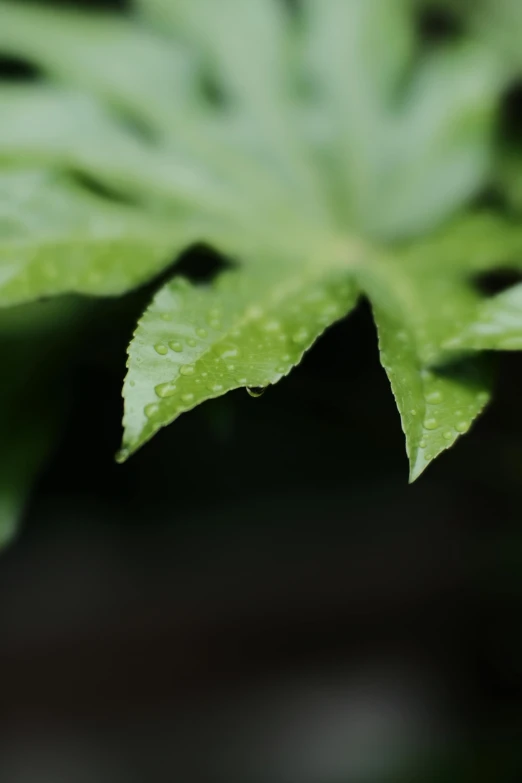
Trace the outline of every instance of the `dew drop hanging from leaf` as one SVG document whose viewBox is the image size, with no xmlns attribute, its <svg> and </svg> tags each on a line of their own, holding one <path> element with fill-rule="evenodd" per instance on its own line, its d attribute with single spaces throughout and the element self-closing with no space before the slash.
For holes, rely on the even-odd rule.
<svg viewBox="0 0 522 783">
<path fill-rule="evenodd" d="M 264 395 L 268 387 L 247 387 L 247 389 L 246 390 L 250 397 L 254 398 L 258 398 Z"/>
</svg>

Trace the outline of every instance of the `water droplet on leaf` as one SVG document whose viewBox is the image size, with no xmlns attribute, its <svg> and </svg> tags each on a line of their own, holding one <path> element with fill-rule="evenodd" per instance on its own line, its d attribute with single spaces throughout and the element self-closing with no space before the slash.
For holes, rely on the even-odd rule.
<svg viewBox="0 0 522 783">
<path fill-rule="evenodd" d="M 308 340 L 309 336 L 309 332 L 306 328 L 302 328 L 295 333 L 292 337 L 293 342 L 299 344 L 303 344 Z"/>
<path fill-rule="evenodd" d="M 168 353 L 168 349 L 166 345 L 162 343 L 159 343 L 154 346 L 155 350 L 158 354 L 163 356 L 167 354 Z"/>
<path fill-rule="evenodd" d="M 247 393 L 253 398 L 258 398 L 262 396 L 266 391 L 266 387 L 247 387 Z"/>
<path fill-rule="evenodd" d="M 443 396 L 441 392 L 437 390 L 436 391 L 430 392 L 426 397 L 427 402 L 430 404 L 435 404 L 433 405 L 440 404 L 443 400 Z"/>
<path fill-rule="evenodd" d="M 248 307 L 245 313 L 246 317 L 249 319 L 255 320 L 261 318 L 263 314 L 263 310 L 259 306 L 253 305 Z"/>
<path fill-rule="evenodd" d="M 195 370 L 195 369 L 194 365 L 182 365 L 180 369 L 180 374 L 184 376 L 190 376 L 194 374 Z"/>
<path fill-rule="evenodd" d="M 235 348 L 231 349 L 228 349 L 224 350 L 221 354 L 221 358 L 225 359 L 228 358 L 234 358 L 238 356 L 239 352 L 239 350 Z"/>
<path fill-rule="evenodd" d="M 173 341 L 169 342 L 169 346 L 173 351 L 178 353 L 183 351 L 183 347 L 180 341 Z"/>
<path fill-rule="evenodd" d="M 155 392 L 161 399 L 165 399 L 175 395 L 177 388 L 175 384 L 171 382 L 167 382 L 169 383 L 164 383 L 159 385 L 155 387 Z"/>
</svg>

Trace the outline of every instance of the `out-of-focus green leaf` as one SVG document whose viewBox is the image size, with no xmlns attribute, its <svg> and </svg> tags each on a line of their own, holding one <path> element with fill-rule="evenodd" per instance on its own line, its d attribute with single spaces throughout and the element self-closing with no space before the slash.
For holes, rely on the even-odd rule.
<svg viewBox="0 0 522 783">
<path fill-rule="evenodd" d="M 492 138 L 495 125 L 495 114 L 501 82 L 501 70 L 496 59 L 488 49 L 474 44 L 464 43 L 436 51 L 419 66 L 406 93 L 404 106 L 389 130 L 386 159 L 381 166 L 382 180 L 373 202 L 373 213 L 380 214 L 381 204 L 384 210 L 375 230 L 383 237 L 410 236 L 432 229 L 450 216 L 483 186 L 490 172 Z"/>
<path fill-rule="evenodd" d="M 514 73 L 519 74 L 522 68 L 522 54 L 520 50 L 520 38 L 522 34 L 522 6 L 518 0 L 466 0 L 463 4 L 463 10 L 468 14 L 473 32 L 495 50 L 504 62 L 506 67 Z"/>
<path fill-rule="evenodd" d="M 0 310 L 0 360 L 2 367 L 0 382 L 0 549 L 11 542 L 16 535 L 33 482 L 53 446 L 64 412 L 63 380 L 65 367 L 62 363 L 73 343 L 83 308 L 76 302 L 64 299 Z"/>
<path fill-rule="evenodd" d="M 0 88 L 0 113 L 3 119 L 0 129 L 0 163 L 23 166 L 41 164 L 69 171 L 79 171 L 119 194 L 145 203 L 149 209 L 167 208 L 171 210 L 188 205 L 195 211 L 212 210 L 219 216 L 227 215 L 244 216 L 248 202 L 232 191 L 223 176 L 215 175 L 186 152 L 171 150 L 167 156 L 156 148 L 142 143 L 126 128 L 120 124 L 102 107 L 87 96 L 53 88 L 36 88 L 28 87 Z"/>
<path fill-rule="evenodd" d="M 10 431 L 5 432 L 1 426 L 0 461 L 0 550 L 11 542 L 16 535 L 30 491 L 36 475 L 47 457 L 54 441 L 57 423 L 55 411 L 43 411 L 37 407 L 28 418 L 26 411 L 19 411 L 15 405 L 8 413 L 13 419 Z"/>
<path fill-rule="evenodd" d="M 477 306 L 470 322 L 453 337 L 446 342 L 446 347 L 457 351 L 512 350 L 522 350 L 522 284 L 518 284 L 496 296 L 483 301 Z"/>
<path fill-rule="evenodd" d="M 469 279 L 485 272 L 503 268 L 522 269 L 522 224 L 492 212 L 484 211 L 475 211 L 460 215 L 436 231 L 400 247 L 398 254 L 405 269 L 412 269 L 415 275 L 420 276 L 425 269 L 430 274 L 436 273 L 447 278 Z"/>
<path fill-rule="evenodd" d="M 328 136 L 326 140 L 326 157 L 339 201 L 338 208 L 342 221 L 349 219 L 367 229 L 372 218 L 373 202 L 382 172 L 382 161 L 386 154 L 398 85 L 405 79 L 413 47 L 412 18 L 406 11 L 406 3 L 394 0 L 369 0 L 363 3 L 332 0 L 326 3 L 321 0 L 304 0 L 303 60 L 313 84 L 318 86 L 315 100 L 322 116 L 327 118 Z"/>
<path fill-rule="evenodd" d="M 333 131 L 330 139 L 332 176 L 339 181 L 339 193 L 345 206 L 343 216 L 368 233 L 385 239 L 412 235 L 432 227 L 449 215 L 479 187 L 487 175 L 490 163 L 490 144 L 501 73 L 499 60 L 485 47 L 467 42 L 438 49 L 418 64 L 412 76 L 410 69 L 414 51 L 413 19 L 410 4 L 404 0 L 369 0 L 363 2 L 304 0 L 308 25 L 307 45 L 312 73 L 322 88 L 322 111 L 328 114 Z"/>
<path fill-rule="evenodd" d="M 80 86 L 89 92 L 105 97 L 117 107 L 126 109 L 146 118 L 155 127 L 161 128 L 182 109 L 186 109 L 194 99 L 195 75 L 190 52 L 184 47 L 140 25 L 134 20 L 107 13 L 85 13 L 75 9 L 43 7 L 35 3 L 3 2 L 0 32 L 0 48 L 7 54 L 36 62 L 46 73 L 62 82 Z"/>
<path fill-rule="evenodd" d="M 109 202 L 48 171 L 15 169 L 0 172 L 0 306 L 10 305 L 40 297 L 70 292 L 112 295 L 124 292 L 148 279 L 172 260 L 172 252 L 181 250 L 192 238 L 187 225 L 177 226 L 148 217 L 134 208 Z"/>
<path fill-rule="evenodd" d="M 142 15 L 127 19 L 90 13 L 64 12 L 3 0 L 0 51 L 17 49 L 57 81 L 65 82 L 82 93 L 128 109 L 157 135 L 154 146 L 132 136 L 99 100 L 82 108 L 86 118 L 71 129 L 72 106 L 68 107 L 65 132 L 42 88 L 28 98 L 41 115 L 32 123 L 16 120 L 17 106 L 4 108 L 8 121 L 0 136 L 0 155 L 51 155 L 58 165 L 80 167 L 116 189 L 167 202 L 175 201 L 245 219 L 245 207 L 251 204 L 260 220 L 271 218 L 267 208 L 273 204 L 327 224 L 327 204 L 345 226 L 383 238 L 408 236 L 442 220 L 482 185 L 488 169 L 492 112 L 500 91 L 497 64 L 482 47 L 467 43 L 422 57 L 415 70 L 413 19 L 407 0 L 370 0 L 353 2 L 308 0 L 304 4 L 305 33 L 300 35 L 277 0 L 228 0 L 218 5 L 208 0 L 141 0 Z M 327 153 L 318 160 L 302 139 L 303 115 L 314 112 L 325 116 L 330 128 Z M 206 68 L 224 95 L 224 106 L 216 107 L 201 90 L 201 79 Z M 188 83 L 191 97 L 176 114 L 178 91 L 185 95 Z M 316 89 L 307 94 L 299 87 L 304 75 Z M 45 134 L 35 133 L 35 127 L 45 127 Z"/>
<path fill-rule="evenodd" d="M 519 150 L 515 149 L 505 149 L 502 153 L 497 173 L 498 186 L 500 187 L 509 205 L 514 212 L 519 215 L 522 213 L 522 157 Z"/>
</svg>

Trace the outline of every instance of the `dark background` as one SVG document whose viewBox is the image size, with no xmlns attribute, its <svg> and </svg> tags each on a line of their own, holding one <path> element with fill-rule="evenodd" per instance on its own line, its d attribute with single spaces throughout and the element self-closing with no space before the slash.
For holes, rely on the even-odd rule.
<svg viewBox="0 0 522 783">
<path fill-rule="evenodd" d="M 112 461 L 120 442 L 125 348 L 136 320 L 158 282 L 117 302 L 94 303 L 64 381 L 64 423 L 58 443 L 33 492 L 21 536 L 2 556 L 0 571 L 0 721 L 0 779 L 9 783 L 150 783 L 179 780 L 188 783 L 355 783 L 367 781 L 448 781 L 506 783 L 522 779 L 522 523 L 522 359 L 517 354 L 501 356 L 495 404 L 453 450 L 442 457 L 410 488 L 400 423 L 384 372 L 380 368 L 373 325 L 367 305 L 327 332 L 288 379 L 255 401 L 242 391 L 208 403 L 165 430 L 123 467 Z M 518 139 L 522 102 L 516 89 L 506 99 L 502 133 Z M 198 249 L 183 260 L 183 271 L 200 280 L 214 271 L 215 258 Z M 454 35 L 457 29 L 454 19 L 432 12 L 418 21 L 427 36 Z M 25 63 L 2 62 L 3 73 L 31 78 Z M 490 290 L 499 290 L 508 280 L 498 278 L 481 281 Z M 500 199 L 491 189 L 482 200 Z"/>
</svg>

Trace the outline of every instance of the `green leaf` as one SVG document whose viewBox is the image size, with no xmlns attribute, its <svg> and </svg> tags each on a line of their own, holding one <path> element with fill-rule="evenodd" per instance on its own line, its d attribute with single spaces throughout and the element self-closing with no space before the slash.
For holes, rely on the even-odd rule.
<svg viewBox="0 0 522 783">
<path fill-rule="evenodd" d="M 451 446 L 461 434 L 465 433 L 490 399 L 490 376 L 480 362 L 466 361 L 440 368 L 433 366 L 441 355 L 444 344 L 457 323 L 465 320 L 474 311 L 479 295 L 464 281 L 440 273 L 437 269 L 419 263 L 406 265 L 388 257 L 360 273 L 361 285 L 371 299 L 378 331 L 381 361 L 387 373 L 401 418 L 410 465 L 410 480 L 414 481 L 440 453 Z"/>
<path fill-rule="evenodd" d="M 12 542 L 18 531 L 30 490 L 37 474 L 48 455 L 54 442 L 57 421 L 51 412 L 43 412 L 38 408 L 32 411 L 29 417 L 12 408 L 8 411 L 11 416 L 17 415 L 18 424 L 8 432 L 2 431 L 0 450 L 0 550 Z"/>
<path fill-rule="evenodd" d="M 34 3 L 0 0 L 0 52 L 29 60 L 43 75 L 33 84 L 0 84 L 0 306 L 67 292 L 113 296 L 152 278 L 186 247 L 204 241 L 242 266 L 205 288 L 174 280 L 161 290 L 141 320 L 129 350 L 129 373 L 125 386 L 124 456 L 136 450 L 161 427 L 206 399 L 241 386 L 268 386 L 287 374 L 324 329 L 353 308 L 359 287 L 367 294 L 374 309 L 382 353 L 402 417 L 413 478 L 464 430 L 489 398 L 489 382 L 477 360 L 465 361 L 447 345 L 477 322 L 484 305 L 469 276 L 505 264 L 520 266 L 521 231 L 495 214 L 458 216 L 449 226 L 444 223 L 488 183 L 493 158 L 495 114 L 507 85 L 504 56 L 475 29 L 451 44 L 425 46 L 417 34 L 411 0 L 303 0 L 294 16 L 280 0 L 138 0 L 126 15 L 56 9 Z M 458 365 L 440 366 L 456 356 Z"/>
<path fill-rule="evenodd" d="M 486 339 L 484 323 L 489 319 L 492 339 L 495 326 L 514 326 L 516 307 L 522 305 L 519 288 L 486 302 L 473 283 L 472 277 L 486 270 L 509 267 L 522 268 L 522 227 L 491 213 L 469 213 L 437 232 L 373 260 L 358 272 L 360 284 L 371 300 L 378 330 L 381 361 L 387 372 L 401 417 L 410 464 L 410 479 L 415 480 L 436 457 L 466 432 L 491 398 L 491 372 L 482 359 L 462 357 L 466 351 L 499 347 Z M 506 339 L 513 338 L 513 347 L 522 347 L 515 334 L 505 334 Z"/>
<path fill-rule="evenodd" d="M 304 150 L 299 151 L 299 137 L 288 128 L 284 101 L 279 101 L 269 109 L 252 85 L 251 101 L 257 111 L 226 115 L 216 111 L 201 90 L 200 62 L 193 51 L 171 39 L 170 46 L 183 66 L 168 67 L 164 37 L 117 17 L 99 18 L 96 14 L 57 13 L 50 8 L 0 2 L 4 34 L 0 36 L 0 52 L 18 48 L 60 82 L 70 82 L 84 88 L 84 93 L 55 95 L 46 87 L 0 90 L 0 113 L 5 113 L 8 121 L 0 131 L 0 156 L 29 156 L 45 163 L 51 160 L 92 174 L 117 191 L 168 202 L 187 203 L 198 209 L 212 208 L 217 214 L 231 213 L 243 220 L 246 211 L 263 205 L 275 213 L 290 205 L 288 189 L 302 208 L 323 213 L 320 181 Z M 251 34 L 248 46 L 238 51 L 240 37 L 230 34 L 230 14 L 237 11 L 234 0 L 229 0 L 228 16 L 218 13 L 219 27 L 225 37 L 218 49 L 222 57 L 231 56 L 227 76 L 234 74 L 245 95 L 246 68 L 238 66 L 237 59 L 251 54 L 252 44 L 261 52 L 259 23 L 268 15 L 266 39 L 281 17 L 275 2 L 270 16 L 265 0 L 239 3 L 237 9 L 250 8 L 242 17 Z M 87 93 L 95 93 L 133 111 L 136 119 L 157 136 L 155 146 L 135 137 L 120 119 L 99 102 L 87 99 Z M 208 26 L 213 3 L 205 14 L 191 12 L 188 16 L 206 20 L 205 36 L 212 29 L 212 40 L 217 40 L 217 30 Z M 107 80 L 103 66 L 110 58 L 119 67 L 110 69 L 111 78 Z M 258 64 L 250 69 L 251 81 L 258 79 L 262 70 Z M 182 82 L 183 104 L 178 103 L 177 80 Z M 159 48 L 156 60 L 150 55 L 156 41 Z M 86 73 L 85 62 L 91 60 L 97 64 Z M 46 30 L 45 42 L 35 31 Z M 132 77 L 139 62 L 140 78 Z M 270 127 L 261 121 L 270 113 Z M 32 122 L 27 122 L 27 112 L 32 112 Z M 237 44 L 229 51 L 230 38 Z M 144 45 L 149 55 L 141 56 Z M 163 67 L 166 77 L 158 76 Z M 158 97 L 157 81 L 162 85 Z M 109 46 L 113 37 L 115 48 Z"/>
<path fill-rule="evenodd" d="M 522 212 L 522 157 L 518 149 L 508 148 L 507 150 L 503 150 L 498 169 L 497 176 L 498 185 L 513 211 L 518 215 Z"/>
<path fill-rule="evenodd" d="M 40 297 L 72 292 L 91 294 L 115 295 L 138 285 L 160 271 L 173 258 L 172 253 L 183 248 L 192 239 L 188 223 L 179 228 L 146 216 L 134 208 L 109 202 L 76 186 L 62 177 L 45 170 L 16 170 L 0 171 L 0 306 L 10 305 Z"/>
<path fill-rule="evenodd" d="M 481 302 L 477 307 L 471 322 L 455 336 L 446 342 L 445 347 L 458 352 L 465 351 L 503 350 L 507 351 L 522 350 L 522 284 L 518 284 L 496 296 Z"/>
<path fill-rule="evenodd" d="M 79 85 L 89 92 L 105 97 L 118 108 L 124 108 L 146 118 L 156 128 L 160 129 L 176 116 L 176 110 L 185 109 L 192 104 L 195 85 L 195 76 L 191 54 L 186 48 L 137 24 L 135 20 L 108 13 L 81 12 L 77 10 L 42 7 L 34 3 L 4 2 L 1 6 L 0 48 L 7 54 L 32 60 L 49 75 L 64 83 Z"/>
<path fill-rule="evenodd" d="M 352 280 L 347 257 L 329 265 L 316 264 L 306 267 L 265 258 L 263 265 L 252 265 L 249 270 L 226 273 L 210 286 L 194 286 L 182 279 L 175 279 L 159 292 L 141 320 L 129 348 L 128 373 L 124 388 L 125 408 L 123 445 L 120 459 L 125 459 L 153 436 L 156 431 L 204 401 L 238 388 L 265 388 L 277 382 L 295 366 L 325 328 L 348 313 L 355 305 L 357 292 Z"/>
<path fill-rule="evenodd" d="M 490 173 L 492 139 L 495 126 L 495 115 L 502 83 L 502 72 L 497 60 L 488 49 L 467 42 L 433 51 L 418 67 L 412 79 L 403 108 L 388 133 L 386 160 L 391 162 L 391 172 L 383 161 L 381 165 L 382 179 L 373 204 L 374 211 L 378 213 L 381 204 L 385 205 L 385 210 L 374 230 L 383 238 L 406 237 L 430 230 L 440 224 L 483 187 Z"/>
<path fill-rule="evenodd" d="M 522 269 L 522 225 L 493 212 L 485 211 L 475 211 L 460 215 L 444 225 L 440 229 L 401 247 L 397 252 L 405 269 L 412 268 L 417 276 L 424 270 L 452 279 L 467 280 L 481 273 L 496 269 L 507 268 Z"/>
<path fill-rule="evenodd" d="M 302 322 L 287 322 L 286 307 L 294 308 L 304 294 L 313 302 L 316 294 L 308 294 L 309 284 L 324 284 L 332 270 L 346 282 L 355 278 L 372 303 L 378 330 L 382 362 L 389 376 L 403 424 L 411 470 L 411 480 L 415 480 L 434 459 L 465 433 L 491 397 L 491 374 L 482 361 L 458 360 L 447 347 L 448 340 L 474 316 L 482 298 L 468 278 L 484 269 L 509 264 L 522 252 L 522 229 L 488 213 L 466 215 L 428 238 L 385 252 L 363 245 L 352 256 L 341 242 L 338 246 L 339 260 L 331 266 L 333 255 L 317 250 L 317 262 L 306 271 L 297 264 L 266 264 L 261 269 L 251 258 L 248 271 L 228 274 L 214 287 L 200 289 L 175 281 L 161 292 L 143 318 L 129 351 L 129 373 L 124 390 L 126 409 L 123 453 L 125 457 L 177 416 L 209 398 L 241 386 L 263 387 L 274 383 L 298 363 L 305 348 L 292 352 L 291 337 L 313 321 L 313 307 Z M 273 295 L 289 274 L 291 279 L 288 304 Z M 263 335 L 262 326 L 265 321 L 282 329 Z M 216 314 L 217 333 L 208 326 L 212 311 Z M 321 325 L 319 321 L 308 334 L 313 342 Z M 279 344 L 270 340 L 277 336 L 285 350 L 283 362 Z M 273 302 L 269 309 L 259 304 L 265 297 Z M 248 322 L 237 337 L 237 321 Z M 218 353 L 222 346 L 229 364 Z M 188 367 L 188 376 L 180 372 L 181 367 Z M 257 338 L 257 352 L 250 345 Z M 333 308 L 336 320 L 340 313 Z"/>
<path fill-rule="evenodd" d="M 51 166 L 67 171 L 81 172 L 118 194 L 146 203 L 149 208 L 175 209 L 182 205 L 188 205 L 198 212 L 207 209 L 222 217 L 232 213 L 237 217 L 243 217 L 249 205 L 248 199 L 240 198 L 223 179 L 182 150 L 169 150 L 168 154 L 138 140 L 129 128 L 117 122 L 105 108 L 87 96 L 49 87 L 0 87 L 0 112 L 2 119 L 0 130 L 0 163 Z"/>
<path fill-rule="evenodd" d="M 400 82 L 405 79 L 413 48 L 412 16 L 406 13 L 406 4 L 400 0 L 367 0 L 363 2 L 345 2 L 341 0 L 303 0 L 304 27 L 302 47 L 305 72 L 319 89 L 316 99 L 321 116 L 326 117 L 330 135 L 326 140 L 329 175 L 334 182 L 339 203 L 337 207 L 343 220 L 348 219 L 366 229 L 371 227 L 373 205 L 382 174 L 382 163 L 390 143 L 390 128 L 392 121 L 393 98 Z"/>
<path fill-rule="evenodd" d="M 283 5 L 276 0 L 222 0 L 218 5 L 212 0 L 175 0 L 138 0 L 138 5 L 163 29 L 167 26 L 176 37 L 184 35 L 201 50 L 203 54 L 218 71 L 218 75 L 235 98 L 257 113 L 264 100 L 273 103 L 282 95 L 288 75 L 289 39 L 289 20 Z"/>
<path fill-rule="evenodd" d="M 0 311 L 0 360 L 2 367 L 2 377 L 0 383 L 0 549 L 11 542 L 17 533 L 32 485 L 52 447 L 64 414 L 63 376 L 65 367 L 60 364 L 72 347 L 83 308 L 78 302 L 62 299 Z"/>
<path fill-rule="evenodd" d="M 520 50 L 520 37 L 522 33 L 522 6 L 518 0 L 466 0 L 465 6 L 470 19 L 474 34 L 479 37 L 495 50 L 503 61 L 509 72 L 519 75 L 522 68 L 522 58 Z"/>
<path fill-rule="evenodd" d="M 421 272 L 427 268 L 442 278 L 446 287 L 454 287 L 457 280 L 460 289 L 466 291 L 466 302 L 454 309 L 452 318 L 446 319 L 449 331 L 438 340 L 440 357 L 449 360 L 466 352 L 493 350 L 518 350 L 522 348 L 522 285 L 513 286 L 497 296 L 487 297 L 479 293 L 473 281 L 477 274 L 498 269 L 522 270 L 522 225 L 488 213 L 480 213 L 457 220 L 449 227 L 421 242 L 415 243 L 403 253 L 403 263 Z M 441 312 L 449 306 L 441 289 L 434 288 L 427 278 L 426 284 L 432 286 L 435 297 L 439 296 Z"/>
<path fill-rule="evenodd" d="M 367 0 L 360 2 L 305 0 L 308 58 L 314 81 L 320 84 L 321 110 L 328 116 L 331 135 L 327 141 L 330 159 L 330 177 L 336 182 L 343 218 L 368 234 L 385 239 L 406 237 L 432 228 L 447 217 L 481 187 L 489 173 L 491 138 L 503 71 L 496 56 L 487 48 L 468 41 L 436 49 L 415 62 L 412 8 L 405 0 Z"/>
</svg>

